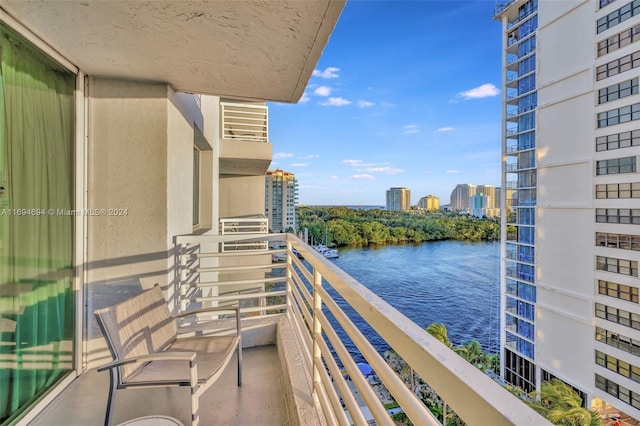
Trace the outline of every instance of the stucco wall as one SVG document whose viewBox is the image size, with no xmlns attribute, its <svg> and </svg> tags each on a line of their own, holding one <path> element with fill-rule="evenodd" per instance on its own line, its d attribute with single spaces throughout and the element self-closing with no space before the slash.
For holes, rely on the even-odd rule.
<svg viewBox="0 0 640 426">
<path fill-rule="evenodd" d="M 224 176 L 220 178 L 220 218 L 239 216 L 265 214 L 265 178 L 262 174 L 261 176 Z"/>
<path fill-rule="evenodd" d="M 108 359 L 100 332 L 92 318 L 92 310 L 115 303 L 159 283 L 172 303 L 175 285 L 173 235 L 192 233 L 192 204 L 194 123 L 204 121 L 192 102 L 192 95 L 177 95 L 165 84 L 152 84 L 91 78 L 89 85 L 89 101 L 88 206 L 92 209 L 106 209 L 108 214 L 87 217 L 87 338 L 89 367 Z M 109 209 L 121 209 L 118 215 L 109 215 Z"/>
</svg>

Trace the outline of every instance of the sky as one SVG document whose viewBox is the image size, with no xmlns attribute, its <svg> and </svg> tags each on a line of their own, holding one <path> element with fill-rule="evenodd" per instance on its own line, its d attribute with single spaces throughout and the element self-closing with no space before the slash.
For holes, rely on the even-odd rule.
<svg viewBox="0 0 640 426">
<path fill-rule="evenodd" d="M 494 0 L 448 1 L 425 0 L 400 1 L 348 0 L 300 101 L 296 104 L 269 103 L 269 138 L 273 145 L 272 169 L 278 168 L 295 174 L 299 183 L 299 205 L 385 205 L 386 190 L 392 187 L 408 187 L 411 191 L 411 204 L 416 205 L 421 197 L 432 195 L 439 197 L 441 205 L 448 204 L 451 192 L 459 182 L 500 186 L 501 116 L 501 24 L 493 20 Z"/>
</svg>

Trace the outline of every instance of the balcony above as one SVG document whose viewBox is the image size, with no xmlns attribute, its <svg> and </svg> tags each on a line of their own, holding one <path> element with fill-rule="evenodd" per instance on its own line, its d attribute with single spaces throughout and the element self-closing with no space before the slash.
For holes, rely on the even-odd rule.
<svg viewBox="0 0 640 426">
<path fill-rule="evenodd" d="M 11 18 L 3 14 L 3 18 L 15 20 L 31 30 L 73 64 L 90 76 L 169 83 L 177 91 L 207 94 L 246 99 L 295 102 L 299 99 L 344 6 L 344 0 L 321 0 L 309 2 L 281 1 L 262 2 L 234 1 L 96 1 L 75 0 L 51 2 L 15 0 L 1 0 L 0 6 Z"/>
<path fill-rule="evenodd" d="M 272 159 L 272 144 L 268 142 L 268 108 L 261 104 L 247 104 L 231 102 L 221 102 L 220 107 L 221 122 L 220 131 L 220 173 L 224 175 L 244 175 L 255 176 L 264 175 L 268 169 Z"/>
</svg>

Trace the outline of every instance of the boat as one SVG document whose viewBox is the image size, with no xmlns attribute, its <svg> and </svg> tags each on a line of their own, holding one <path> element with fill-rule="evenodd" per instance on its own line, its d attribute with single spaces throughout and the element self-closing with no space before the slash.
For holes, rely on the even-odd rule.
<svg viewBox="0 0 640 426">
<path fill-rule="evenodd" d="M 318 244 L 313 246 L 314 249 L 325 257 L 329 259 L 334 258 L 338 258 L 339 254 L 338 249 L 327 247 L 328 241 L 328 231 L 326 223 L 325 225 L 325 244 Z"/>
<path fill-rule="evenodd" d="M 330 248 L 324 244 L 320 244 L 313 246 L 313 247 L 317 252 L 321 254 L 326 258 L 330 259 L 333 258 L 338 258 L 339 256 L 339 252 L 338 250 L 334 248 Z"/>
</svg>

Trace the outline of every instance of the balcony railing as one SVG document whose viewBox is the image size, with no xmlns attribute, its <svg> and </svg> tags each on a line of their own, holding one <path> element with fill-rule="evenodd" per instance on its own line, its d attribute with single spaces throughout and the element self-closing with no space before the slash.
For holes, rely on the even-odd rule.
<svg viewBox="0 0 640 426">
<path fill-rule="evenodd" d="M 242 313 L 265 316 L 279 316 L 290 321 L 302 351 L 302 367 L 311 378 L 309 388 L 296 390 L 305 399 L 316 402 L 316 406 L 329 424 L 365 425 L 372 421 L 380 425 L 393 423 L 387 411 L 354 360 L 355 355 L 364 358 L 413 424 L 440 425 L 423 403 L 415 396 L 376 350 L 370 339 L 361 332 L 343 308 L 348 307 L 357 313 L 464 421 L 470 425 L 505 424 L 550 425 L 547 421 L 529 408 L 486 375 L 447 348 L 402 314 L 292 234 L 188 236 L 175 237 L 181 272 L 181 291 L 184 295 L 182 306 L 187 309 L 190 303 L 206 303 L 219 304 L 228 302 L 227 298 L 215 295 L 218 291 L 209 291 L 213 296 L 203 296 L 203 290 L 218 289 L 228 285 L 262 286 L 263 291 L 242 296 L 245 301 L 251 298 L 261 301 L 256 306 L 242 307 Z M 219 251 L 222 244 L 260 241 L 267 240 L 270 247 L 283 247 L 275 250 L 252 251 L 254 262 L 250 264 L 244 256 L 237 259 L 236 273 L 264 270 L 264 278 L 249 282 L 241 280 L 202 280 L 198 273 L 230 273 L 231 266 L 198 270 L 202 259 L 222 263 L 233 253 Z M 284 263 L 271 263 L 272 254 L 282 255 Z M 356 398 L 344 374 L 349 376 L 360 397 Z M 358 350 L 348 350 L 344 343 L 345 335 Z M 266 291 L 270 283 L 281 285 Z"/>
<path fill-rule="evenodd" d="M 268 142 L 268 107 L 264 105 L 244 104 L 240 103 L 220 102 L 221 126 L 221 138 L 260 142 Z"/>
</svg>

